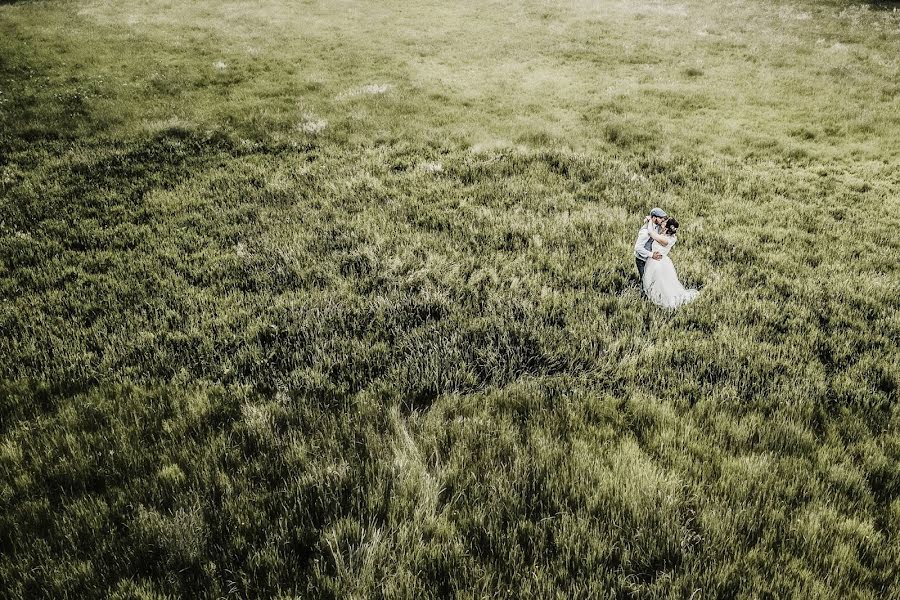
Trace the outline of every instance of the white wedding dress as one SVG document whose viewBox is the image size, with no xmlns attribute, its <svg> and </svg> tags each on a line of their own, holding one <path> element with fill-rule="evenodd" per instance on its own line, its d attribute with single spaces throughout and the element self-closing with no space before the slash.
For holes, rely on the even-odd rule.
<svg viewBox="0 0 900 600">
<path fill-rule="evenodd" d="M 667 255 L 678 239 L 670 235 L 668 245 L 663 246 L 654 240 L 652 247 L 652 252 L 659 252 L 664 255 L 661 260 L 649 258 L 646 262 L 642 283 L 644 291 L 650 300 L 663 307 L 673 309 L 693 300 L 700 292 L 695 289 L 685 289 L 679 280 L 673 263 Z"/>
</svg>

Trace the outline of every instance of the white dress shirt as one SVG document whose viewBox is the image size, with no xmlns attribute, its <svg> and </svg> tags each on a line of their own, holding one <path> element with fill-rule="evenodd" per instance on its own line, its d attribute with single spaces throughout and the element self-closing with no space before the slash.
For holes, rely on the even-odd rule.
<svg viewBox="0 0 900 600">
<path fill-rule="evenodd" d="M 636 258 L 646 261 L 652 257 L 652 251 L 645 248 L 646 244 L 650 239 L 650 233 L 648 227 L 653 226 L 655 232 L 658 232 L 659 228 L 649 220 L 639 231 L 636 243 L 635 242 L 634 253 Z"/>
</svg>

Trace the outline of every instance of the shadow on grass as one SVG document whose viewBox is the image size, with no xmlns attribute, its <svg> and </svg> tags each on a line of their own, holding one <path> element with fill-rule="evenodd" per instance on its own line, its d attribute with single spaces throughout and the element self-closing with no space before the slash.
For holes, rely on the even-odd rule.
<svg viewBox="0 0 900 600">
<path fill-rule="evenodd" d="M 866 2 L 873 10 L 886 11 L 896 11 L 900 12 L 900 1 L 894 0 L 869 0 Z"/>
</svg>

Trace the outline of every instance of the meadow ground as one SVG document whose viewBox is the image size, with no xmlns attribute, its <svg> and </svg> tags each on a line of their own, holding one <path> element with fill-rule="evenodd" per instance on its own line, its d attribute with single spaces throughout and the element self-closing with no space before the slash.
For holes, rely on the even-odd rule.
<svg viewBox="0 0 900 600">
<path fill-rule="evenodd" d="M 3 598 L 376 597 L 900 598 L 900 199 L 900 5 L 834 1 L 467 1 L 47 1 L 0 2 L 0 577 Z M 671 314 L 640 299 L 630 248 L 642 216 L 653 205 L 664 206 L 684 224 L 673 256 L 683 281 L 702 288 L 701 299 Z"/>
</svg>

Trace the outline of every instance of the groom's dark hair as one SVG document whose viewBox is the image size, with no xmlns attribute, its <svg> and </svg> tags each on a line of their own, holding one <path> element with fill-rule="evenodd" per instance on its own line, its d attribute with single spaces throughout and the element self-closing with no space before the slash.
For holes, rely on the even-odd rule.
<svg viewBox="0 0 900 600">
<path fill-rule="evenodd" d="M 678 221 L 673 217 L 669 217 L 666 222 L 665 225 L 667 233 L 671 235 L 676 233 L 678 229 L 679 225 Z"/>
</svg>

